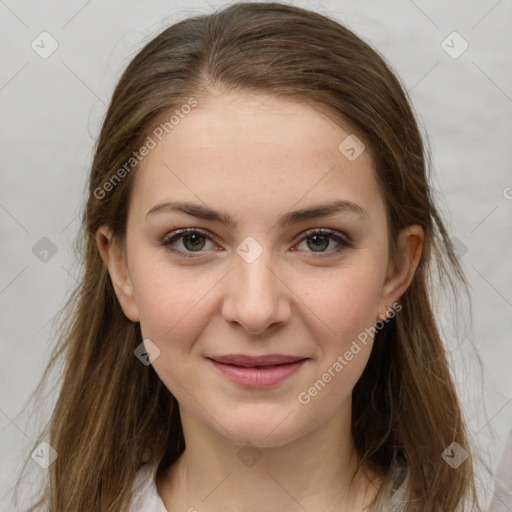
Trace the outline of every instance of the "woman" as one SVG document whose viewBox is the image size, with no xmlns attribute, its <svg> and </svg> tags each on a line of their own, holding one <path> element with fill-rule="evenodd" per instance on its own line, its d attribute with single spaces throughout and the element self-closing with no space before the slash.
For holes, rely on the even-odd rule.
<svg viewBox="0 0 512 512">
<path fill-rule="evenodd" d="M 250 4 L 238 3 L 214 14 L 187 19 L 163 31 L 136 55 L 118 82 L 97 143 L 83 223 L 84 275 L 69 305 L 69 319 L 50 367 L 65 353 L 63 385 L 49 425 L 35 446 L 45 439 L 58 455 L 49 468 L 49 484 L 36 505 L 56 511 L 295 510 L 437 511 L 478 510 L 471 452 L 462 413 L 433 313 L 431 298 L 433 268 L 454 287 L 465 280 L 445 228 L 431 197 L 423 146 L 416 121 L 401 84 L 375 50 L 334 20 L 306 10 L 278 3 Z"/>
</svg>

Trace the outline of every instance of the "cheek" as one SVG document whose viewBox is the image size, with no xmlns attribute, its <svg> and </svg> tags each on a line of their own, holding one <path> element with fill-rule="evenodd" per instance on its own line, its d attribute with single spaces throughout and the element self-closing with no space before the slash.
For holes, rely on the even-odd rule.
<svg viewBox="0 0 512 512">
<path fill-rule="evenodd" d="M 310 329 L 319 349 L 317 363 L 304 381 L 296 398 L 300 404 L 302 412 L 308 414 L 312 423 L 319 425 L 329 417 L 349 398 L 369 359 L 373 344 L 374 328 L 378 309 L 381 287 L 380 277 L 374 267 L 362 265 L 357 267 L 345 268 L 327 280 L 314 292 L 310 289 L 304 302 L 316 314 L 311 317 Z"/>
<path fill-rule="evenodd" d="M 205 317 L 199 313 L 202 300 L 207 299 L 205 295 L 212 286 L 211 282 L 203 282 L 197 274 L 197 269 L 189 268 L 176 269 L 164 261 L 155 261 L 142 255 L 133 259 L 132 281 L 134 286 L 135 298 L 140 317 L 141 330 L 144 337 L 154 340 L 159 346 L 168 340 L 194 339 L 194 333 L 201 328 L 200 319 Z M 182 338 L 185 331 L 186 337 Z"/>
<path fill-rule="evenodd" d="M 160 350 L 159 356 L 152 363 L 153 368 L 164 384 L 180 403 L 190 403 L 190 390 L 202 389 L 201 374 L 197 371 L 195 359 L 190 356 L 195 344 L 207 327 L 208 319 L 207 307 L 209 302 L 207 293 L 212 287 L 212 283 L 206 279 L 202 281 L 188 271 L 183 269 L 177 270 L 164 265 L 156 265 L 141 272 L 137 275 L 136 299 L 140 317 L 140 323 L 143 339 L 150 339 Z M 195 413 L 200 414 L 202 410 L 198 409 Z M 192 399 L 192 409 L 195 403 Z"/>
<path fill-rule="evenodd" d="M 298 280 L 296 291 L 297 295 L 314 314 L 312 317 L 317 324 L 322 326 L 331 334 L 330 338 L 335 337 L 337 344 L 350 343 L 350 339 L 361 331 L 370 326 L 374 325 L 378 315 L 378 309 L 382 288 L 382 280 L 379 269 L 374 266 L 361 262 L 356 265 L 351 265 L 330 273 L 321 279 L 305 279 L 300 285 Z"/>
</svg>

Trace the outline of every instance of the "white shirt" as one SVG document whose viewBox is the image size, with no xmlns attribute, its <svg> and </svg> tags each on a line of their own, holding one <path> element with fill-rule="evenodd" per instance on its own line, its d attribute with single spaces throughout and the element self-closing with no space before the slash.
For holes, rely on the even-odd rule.
<svg viewBox="0 0 512 512">
<path fill-rule="evenodd" d="M 134 494 L 130 505 L 129 512 L 168 512 L 163 503 L 158 493 L 156 485 L 156 475 L 157 465 L 153 467 L 145 464 L 139 471 L 133 485 Z"/>
<path fill-rule="evenodd" d="M 128 512 L 168 512 L 158 493 L 156 485 L 156 474 L 157 466 L 152 467 L 148 465 L 144 465 L 139 471 L 133 485 L 134 494 Z M 366 509 L 362 512 L 365 512 L 369 509 Z"/>
</svg>

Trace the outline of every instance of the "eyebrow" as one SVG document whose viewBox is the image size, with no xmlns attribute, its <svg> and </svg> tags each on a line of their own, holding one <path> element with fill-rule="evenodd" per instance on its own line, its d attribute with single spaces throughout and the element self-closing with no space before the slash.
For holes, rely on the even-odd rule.
<svg viewBox="0 0 512 512">
<path fill-rule="evenodd" d="M 368 216 L 367 211 L 359 205 L 351 201 L 338 199 L 324 203 L 312 205 L 309 208 L 291 211 L 284 214 L 278 221 L 279 226 L 284 226 L 294 224 L 304 220 L 322 217 L 336 213 L 349 213 L 364 217 Z M 236 219 L 230 215 L 224 212 L 218 212 L 204 205 L 189 202 L 171 201 L 158 204 L 150 209 L 146 215 L 146 219 L 150 216 L 160 212 L 181 212 L 199 218 L 219 222 L 230 228 L 235 228 L 238 223 Z"/>
</svg>

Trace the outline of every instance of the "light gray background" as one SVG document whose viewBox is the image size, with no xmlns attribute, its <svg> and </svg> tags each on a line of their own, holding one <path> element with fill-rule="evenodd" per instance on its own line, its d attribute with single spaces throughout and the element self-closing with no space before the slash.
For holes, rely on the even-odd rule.
<svg viewBox="0 0 512 512">
<path fill-rule="evenodd" d="M 37 383 L 50 352 L 50 320 L 66 298 L 78 274 L 73 245 L 79 223 L 78 216 L 84 195 L 84 186 L 92 156 L 92 147 L 115 84 L 125 66 L 142 45 L 165 26 L 192 14 L 209 12 L 228 3 L 151 0 L 147 2 L 113 0 L 107 3 L 98 0 L 38 2 L 23 0 L 0 0 L 0 68 L 1 152 L 0 224 L 2 245 L 0 275 L 0 509 L 11 510 L 2 498 L 11 488 L 15 474 L 35 435 L 26 427 L 29 416 L 22 408 Z M 462 262 L 472 289 L 473 327 L 467 334 L 463 328 L 448 339 L 473 441 L 481 446 L 495 470 L 512 424 L 512 346 L 509 321 L 512 317 L 512 187 L 511 157 L 512 113 L 512 6 L 510 0 L 434 1 L 332 1 L 294 1 L 291 3 L 334 16 L 380 50 L 400 76 L 411 97 L 421 123 L 430 137 L 438 196 L 453 236 L 459 240 Z M 30 46 L 43 30 L 49 32 L 60 46 L 48 59 L 41 58 Z M 469 48 L 455 60 L 440 45 L 455 30 L 469 43 Z M 31 250 L 42 237 L 47 237 L 57 246 L 57 253 L 45 264 Z M 471 343 L 475 344 L 483 361 L 485 373 L 482 381 L 471 357 Z M 482 478 L 482 495 L 489 495 L 490 483 Z M 456 50 L 461 47 L 457 40 L 452 44 Z"/>
</svg>

